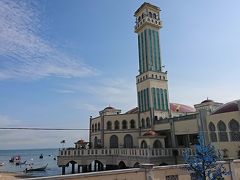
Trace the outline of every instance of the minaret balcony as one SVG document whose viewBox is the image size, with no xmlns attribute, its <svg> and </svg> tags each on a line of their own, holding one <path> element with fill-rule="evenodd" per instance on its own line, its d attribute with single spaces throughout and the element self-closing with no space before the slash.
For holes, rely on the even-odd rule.
<svg viewBox="0 0 240 180">
<path fill-rule="evenodd" d="M 162 21 L 161 21 L 158 19 L 151 18 L 147 16 L 148 17 L 143 17 L 145 18 L 141 19 L 141 21 L 136 22 L 135 28 L 135 32 L 138 32 L 143 26 L 148 24 L 149 25 L 153 26 L 159 29 L 162 27 Z"/>
</svg>

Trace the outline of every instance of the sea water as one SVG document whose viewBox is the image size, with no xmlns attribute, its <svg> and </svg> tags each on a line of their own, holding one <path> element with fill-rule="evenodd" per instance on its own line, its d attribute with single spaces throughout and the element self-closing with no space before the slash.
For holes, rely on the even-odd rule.
<svg viewBox="0 0 240 180">
<path fill-rule="evenodd" d="M 27 161 L 27 163 L 33 163 L 32 167 L 35 168 L 45 166 L 47 163 L 48 165 L 45 171 L 33 172 L 29 172 L 26 174 L 33 176 L 46 176 L 59 175 L 61 174 L 61 170 L 62 169 L 57 166 L 57 160 L 54 160 L 54 158 L 57 158 L 58 153 L 58 149 L 34 149 L 30 150 L 0 150 L 0 162 L 2 162 L 5 164 L 2 166 L 0 166 L 0 172 L 15 172 L 24 174 L 24 170 L 30 166 L 25 165 L 25 164 L 17 166 L 13 163 L 10 163 L 9 160 L 10 160 L 12 156 L 17 156 L 18 154 L 21 158 L 21 162 Z M 43 157 L 41 160 L 39 157 L 42 153 Z"/>
</svg>

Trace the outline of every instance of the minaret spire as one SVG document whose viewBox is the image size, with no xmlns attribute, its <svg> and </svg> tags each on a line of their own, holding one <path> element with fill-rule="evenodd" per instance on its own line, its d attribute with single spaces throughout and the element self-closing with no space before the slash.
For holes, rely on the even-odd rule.
<svg viewBox="0 0 240 180">
<path fill-rule="evenodd" d="M 164 118 L 169 116 L 169 108 L 167 76 L 167 72 L 162 72 L 162 65 L 160 47 L 160 38 L 159 31 L 162 27 L 162 23 L 160 19 L 160 8 L 149 3 L 143 3 L 140 8 L 138 8 L 134 15 L 136 19 L 135 30 L 138 36 L 139 67 L 139 74 L 136 79 L 137 83 L 138 103 L 140 114 L 140 119 L 146 120 L 146 124 L 148 124 L 147 119 L 150 119 L 150 127 L 154 122 L 155 120 L 159 120 L 160 117 Z"/>
</svg>

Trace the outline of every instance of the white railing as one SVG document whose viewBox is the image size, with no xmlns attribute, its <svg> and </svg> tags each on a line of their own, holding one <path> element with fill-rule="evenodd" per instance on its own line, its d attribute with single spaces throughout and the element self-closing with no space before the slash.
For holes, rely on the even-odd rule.
<svg viewBox="0 0 240 180">
<path fill-rule="evenodd" d="M 150 149 L 130 148 L 118 148 L 116 149 L 112 148 L 110 149 L 67 149 L 63 149 L 59 150 L 59 156 L 128 156 L 137 157 L 141 156 L 146 157 L 160 157 L 173 156 L 173 150 L 177 150 L 178 152 L 178 156 L 182 156 L 184 151 L 187 148 L 170 148 Z M 192 149 L 190 149 L 191 154 L 194 154 L 194 150 Z"/>
</svg>

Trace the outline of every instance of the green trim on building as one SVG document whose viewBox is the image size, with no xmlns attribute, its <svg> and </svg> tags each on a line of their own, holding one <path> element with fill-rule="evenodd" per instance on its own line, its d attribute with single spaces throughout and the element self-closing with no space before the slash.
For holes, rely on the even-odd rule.
<svg viewBox="0 0 240 180">
<path fill-rule="evenodd" d="M 140 75 L 143 71 L 142 70 L 142 62 L 141 58 L 142 60 L 141 53 L 141 38 L 139 34 L 138 35 L 138 44 L 139 58 L 139 69 Z"/>
<path fill-rule="evenodd" d="M 165 110 L 168 110 L 168 93 L 166 89 L 164 90 L 165 98 Z"/>
<path fill-rule="evenodd" d="M 149 88 L 146 89 L 147 96 L 147 100 L 148 110 L 150 110 L 150 99 Z"/>
<path fill-rule="evenodd" d="M 143 36 L 144 36 L 142 32 L 141 35 L 141 51 L 142 57 L 141 55 L 142 59 L 141 57 L 142 65 L 142 73 L 145 72 L 145 65 L 144 60 L 145 62 L 144 48 L 144 40 Z"/>
<path fill-rule="evenodd" d="M 154 70 L 153 63 L 153 53 L 152 40 L 152 30 L 148 29 L 149 38 L 150 42 L 150 65 L 149 70 Z"/>
<path fill-rule="evenodd" d="M 147 31 L 145 28 L 144 32 L 145 42 L 144 46 L 145 44 L 145 54 L 146 60 L 145 58 L 146 65 L 145 63 L 146 66 L 145 71 L 148 71 L 148 49 L 147 36 Z"/>
<path fill-rule="evenodd" d="M 146 100 L 147 102 L 146 97 L 146 92 L 144 88 L 143 92 L 144 102 L 145 112 L 147 109 L 147 103 Z"/>
<path fill-rule="evenodd" d="M 157 40 L 155 34 L 156 31 L 152 30 L 154 42 L 154 65 L 155 63 L 154 70 L 157 71 L 158 71 L 157 55 Z"/>
<path fill-rule="evenodd" d="M 160 109 L 164 110 L 165 109 L 164 96 L 163 92 L 164 94 L 163 89 L 160 89 L 161 99 L 162 104 L 162 108 Z"/>
<path fill-rule="evenodd" d="M 162 69 L 161 57 L 160 50 L 160 44 L 159 37 L 159 33 L 160 32 L 156 31 L 157 37 L 157 45 L 158 53 L 157 51 L 158 56 L 159 70 L 161 73 Z"/>
<path fill-rule="evenodd" d="M 141 103 L 141 99 L 140 92 L 138 92 L 138 103 L 139 111 L 142 112 Z"/>
<path fill-rule="evenodd" d="M 154 109 L 156 110 L 157 107 L 156 96 L 155 88 L 152 88 L 152 95 L 153 99 L 152 97 L 153 101 Z"/>
<path fill-rule="evenodd" d="M 156 109 L 161 110 L 160 96 L 160 90 L 161 89 L 157 88 L 157 96 L 158 108 Z"/>
</svg>

